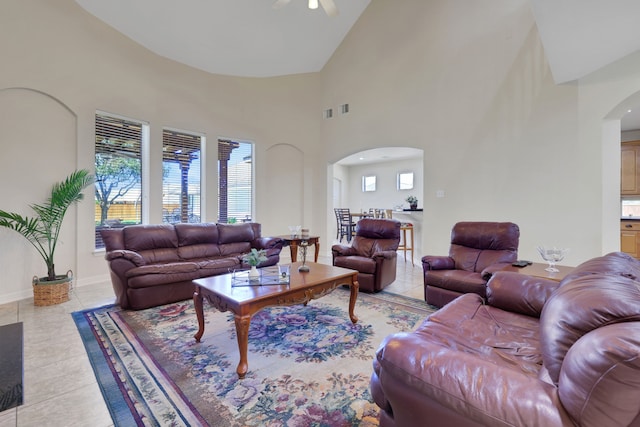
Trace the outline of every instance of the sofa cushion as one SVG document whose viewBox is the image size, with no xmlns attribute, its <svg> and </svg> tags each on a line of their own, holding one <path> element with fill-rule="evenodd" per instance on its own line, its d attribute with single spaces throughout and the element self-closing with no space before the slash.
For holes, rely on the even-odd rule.
<svg viewBox="0 0 640 427">
<path fill-rule="evenodd" d="M 451 239 L 450 256 L 456 260 L 456 269 L 479 272 L 491 265 L 498 262 L 512 262 L 516 260 L 519 241 L 519 228 L 516 224 L 509 222 L 458 222 L 452 228 Z"/>
<path fill-rule="evenodd" d="M 196 263 L 190 262 L 179 262 L 175 263 L 145 265 L 133 268 L 126 272 L 126 277 L 133 277 L 151 274 L 161 274 L 176 273 L 191 272 L 196 270 L 200 267 Z"/>
<path fill-rule="evenodd" d="M 123 229 L 119 228 L 120 229 L 101 229 L 100 232 L 105 248 L 106 252 L 117 250 L 125 249 Z"/>
<path fill-rule="evenodd" d="M 242 241 L 240 242 L 221 244 L 219 246 L 220 252 L 220 256 L 224 257 L 235 256 L 241 256 L 251 251 L 251 243 L 248 241 Z"/>
<path fill-rule="evenodd" d="M 576 341 L 566 354 L 561 370 L 558 391 L 563 405 L 579 426 L 629 426 L 638 415 L 640 398 L 640 322 L 620 322 L 597 328 Z"/>
<path fill-rule="evenodd" d="M 201 277 L 199 273 L 199 267 L 196 263 L 190 262 L 180 262 L 174 263 L 148 265 L 132 268 L 125 273 L 128 280 L 128 286 L 131 288 L 140 288 L 191 280 Z"/>
<path fill-rule="evenodd" d="M 217 244 L 219 239 L 218 232 L 218 226 L 214 223 L 197 223 L 193 224 L 187 223 L 181 223 L 179 224 L 175 224 L 175 229 L 178 240 L 178 246 L 181 247 L 200 244 Z"/>
<path fill-rule="evenodd" d="M 553 280 L 533 276 L 529 276 L 516 272 L 499 272 L 495 273 L 487 283 L 486 295 L 488 304 L 494 307 L 504 310 L 536 317 L 539 317 L 545 303 L 552 294 L 558 288 L 559 283 Z"/>
<path fill-rule="evenodd" d="M 357 270 L 361 273 L 374 274 L 376 273 L 376 263 L 374 259 L 366 257 L 353 255 L 355 256 L 339 256 L 335 258 L 333 264 L 338 267 L 348 268 L 350 269 Z"/>
<path fill-rule="evenodd" d="M 180 258 L 186 260 L 191 260 L 201 258 L 211 258 L 220 257 L 221 253 L 220 248 L 218 244 L 204 243 L 199 244 L 194 244 L 187 246 L 182 246 L 177 249 L 177 252 Z"/>
<path fill-rule="evenodd" d="M 562 283 L 569 282 L 579 277 L 587 275 L 596 274 L 618 275 L 635 280 L 640 280 L 640 262 L 628 254 L 620 252 L 613 252 L 606 255 L 588 260 L 584 262 L 575 268 L 563 278 Z"/>
<path fill-rule="evenodd" d="M 218 224 L 219 239 L 218 243 L 222 244 L 240 242 L 250 242 L 259 236 L 255 236 L 254 229 L 251 223 L 243 223 L 241 224 Z"/>
<path fill-rule="evenodd" d="M 640 283 L 625 276 L 605 274 L 591 274 L 563 283 L 551 296 L 543 308 L 540 319 L 541 337 L 541 345 L 543 352 L 544 363 L 554 384 L 558 384 L 561 368 L 566 355 L 569 348 L 584 335 L 603 326 L 621 322 L 640 321 Z"/>
<path fill-rule="evenodd" d="M 178 239 L 173 225 L 163 225 L 144 225 L 128 226 L 123 229 L 123 239 L 126 249 L 136 252 L 140 252 L 146 250 L 162 248 L 178 248 Z"/>
<path fill-rule="evenodd" d="M 433 286 L 446 289 L 452 291 L 462 293 L 475 293 L 484 297 L 486 293 L 486 282 L 479 273 L 471 271 L 459 270 L 430 270 L 425 273 L 429 279 L 429 286 Z"/>
<path fill-rule="evenodd" d="M 477 294 L 467 293 L 457 298 L 427 318 L 417 329 L 415 333 L 424 337 L 428 337 L 428 341 L 459 351 L 471 354 L 498 365 L 506 366 L 517 371 L 537 378 L 542 362 L 541 352 L 539 346 L 539 323 L 537 318 L 510 312 L 484 305 L 482 298 Z"/>
</svg>

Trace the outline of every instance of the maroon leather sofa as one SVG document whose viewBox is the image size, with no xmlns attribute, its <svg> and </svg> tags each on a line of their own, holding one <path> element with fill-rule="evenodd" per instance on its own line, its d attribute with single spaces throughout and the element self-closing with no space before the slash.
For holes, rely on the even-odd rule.
<svg viewBox="0 0 640 427">
<path fill-rule="evenodd" d="M 518 225 L 510 222 L 459 222 L 454 225 L 451 234 L 451 242 L 448 256 L 425 255 L 422 259 L 424 282 L 424 296 L 426 302 L 437 307 L 441 307 L 464 293 L 475 293 L 484 298 L 487 280 L 495 270 L 499 270 L 517 260 L 520 233 Z"/>
<path fill-rule="evenodd" d="M 266 250 L 267 260 L 258 266 L 261 267 L 278 264 L 283 243 L 282 239 L 274 237 L 261 237 L 261 224 L 255 223 L 229 224 L 201 223 L 194 224 L 184 224 L 140 225 L 129 226 L 118 229 L 102 229 L 101 233 L 106 249 L 105 257 L 108 262 L 117 304 L 126 309 L 142 309 L 192 298 L 194 289 L 192 280 L 205 277 L 228 273 L 234 270 L 249 269 L 248 265 L 242 262 L 242 257 L 253 248 Z"/>
<path fill-rule="evenodd" d="M 496 272 L 487 284 L 487 302 L 475 293 L 462 295 L 426 319 L 414 332 L 389 335 L 377 350 L 370 390 L 376 403 L 381 409 L 380 426 L 591 426 L 595 427 L 640 426 L 640 262 L 623 253 L 613 253 L 586 262 L 576 268 L 559 283 L 514 272 Z"/>
<path fill-rule="evenodd" d="M 358 270 L 358 281 L 360 290 L 371 293 L 378 292 L 395 281 L 396 275 L 397 251 L 400 240 L 400 222 L 393 219 L 373 219 L 365 218 L 357 222 L 355 235 L 351 240 L 351 245 L 336 244 L 332 246 L 332 260 L 334 266 Z"/>
</svg>

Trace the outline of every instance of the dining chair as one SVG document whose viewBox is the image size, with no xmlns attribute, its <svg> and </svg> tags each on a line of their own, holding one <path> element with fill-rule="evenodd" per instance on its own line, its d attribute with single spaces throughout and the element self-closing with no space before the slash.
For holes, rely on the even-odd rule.
<svg viewBox="0 0 640 427">
<path fill-rule="evenodd" d="M 337 223 L 337 233 L 336 237 L 340 242 L 345 237 L 347 238 L 347 242 L 350 242 L 353 235 L 355 231 L 355 223 L 353 222 L 349 208 L 335 208 L 334 210 L 336 215 Z"/>
</svg>

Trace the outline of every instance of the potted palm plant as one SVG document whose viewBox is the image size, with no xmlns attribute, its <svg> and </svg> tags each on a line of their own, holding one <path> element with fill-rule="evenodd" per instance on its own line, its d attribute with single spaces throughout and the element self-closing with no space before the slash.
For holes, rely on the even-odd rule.
<svg viewBox="0 0 640 427">
<path fill-rule="evenodd" d="M 47 275 L 43 277 L 33 277 L 34 305 L 49 305 L 68 301 L 69 288 L 72 277 L 69 273 L 65 275 L 56 275 L 54 257 L 60 231 L 65 215 L 69 207 L 83 199 L 82 191 L 93 182 L 93 177 L 88 170 L 82 169 L 74 172 L 63 181 L 53 185 L 50 196 L 45 203 L 29 205 L 31 209 L 35 212 L 35 216 L 23 216 L 19 214 L 0 210 L 0 226 L 16 231 L 28 240 L 35 248 L 45 262 L 47 270 Z"/>
</svg>

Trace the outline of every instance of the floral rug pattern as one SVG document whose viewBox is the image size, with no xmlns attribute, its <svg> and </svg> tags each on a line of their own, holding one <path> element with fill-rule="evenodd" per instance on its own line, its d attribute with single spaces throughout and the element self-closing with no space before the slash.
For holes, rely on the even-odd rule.
<svg viewBox="0 0 640 427">
<path fill-rule="evenodd" d="M 235 370 L 239 359 L 233 315 L 219 312 L 205 304 L 205 333 L 199 344 L 193 338 L 198 327 L 192 301 L 187 301 L 139 311 L 122 311 L 112 306 L 73 314 L 82 336 L 81 321 L 87 321 L 86 342 L 94 338 L 112 374 L 114 383 L 123 400 L 121 406 L 128 408 L 132 418 L 125 421 L 142 425 L 283 426 L 377 426 L 378 407 L 373 403 L 369 390 L 369 382 L 376 350 L 381 340 L 390 333 L 412 330 L 433 310 L 423 302 L 391 294 L 359 294 L 355 311 L 360 320 L 352 325 L 348 315 L 349 290 L 336 289 L 333 293 L 306 305 L 267 308 L 252 316 L 249 332 L 249 370 L 244 380 L 238 380 Z M 119 421 L 114 417 L 115 425 L 126 425 Z"/>
</svg>

